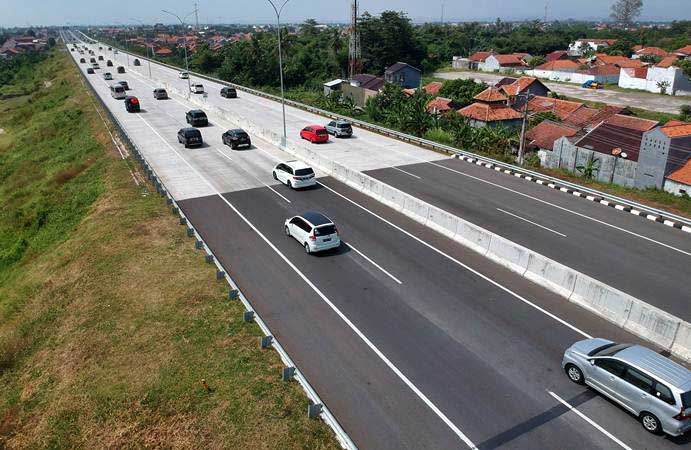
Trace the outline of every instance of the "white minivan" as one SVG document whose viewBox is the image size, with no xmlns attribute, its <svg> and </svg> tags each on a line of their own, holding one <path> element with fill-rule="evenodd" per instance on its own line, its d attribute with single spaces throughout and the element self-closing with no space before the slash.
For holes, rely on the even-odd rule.
<svg viewBox="0 0 691 450">
<path fill-rule="evenodd" d="M 273 178 L 291 188 L 295 189 L 307 187 L 316 185 L 316 180 L 314 170 L 309 166 L 297 160 L 293 160 L 283 163 L 279 163 L 273 170 Z"/>
<path fill-rule="evenodd" d="M 340 246 L 340 238 L 336 226 L 329 218 L 322 214 L 317 212 L 306 212 L 301 215 L 290 218 L 286 220 L 284 225 L 286 235 L 295 239 L 303 246 L 306 253 L 312 253 L 337 248 Z"/>
<path fill-rule="evenodd" d="M 124 87 L 120 83 L 116 83 L 110 86 L 111 93 L 111 96 L 116 99 L 124 99 L 126 96 L 126 91 Z"/>
<path fill-rule="evenodd" d="M 191 84 L 190 87 L 190 92 L 196 94 L 203 94 L 204 92 L 204 88 L 202 84 L 197 84 Z"/>
</svg>

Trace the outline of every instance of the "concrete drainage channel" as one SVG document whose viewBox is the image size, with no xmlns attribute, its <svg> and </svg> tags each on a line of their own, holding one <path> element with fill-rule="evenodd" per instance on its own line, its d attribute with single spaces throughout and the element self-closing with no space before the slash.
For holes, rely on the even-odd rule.
<svg viewBox="0 0 691 450">
<path fill-rule="evenodd" d="M 291 100 L 286 99 L 286 104 L 309 112 L 333 119 L 344 119 L 349 121 L 357 127 L 435 151 L 455 156 L 459 159 L 522 178 L 550 188 L 559 190 L 581 198 L 615 208 L 620 211 L 630 213 L 686 232 L 691 234 L 691 219 L 676 215 L 609 194 L 572 183 L 517 166 L 501 162 L 453 147 L 441 144 L 344 116 L 340 115 Z M 279 97 L 263 92 L 194 72 L 190 72 L 194 76 L 224 85 L 231 86 L 254 95 L 280 102 Z M 132 56 L 178 71 L 183 69 L 137 55 Z M 80 31 L 80 33 L 93 43 L 97 42 Z"/>
<path fill-rule="evenodd" d="M 305 161 L 342 182 L 471 249 L 549 290 L 638 336 L 664 348 L 685 361 L 691 361 L 691 324 L 636 298 L 544 256 L 412 196 L 369 176 L 322 157 L 319 153 L 290 141 L 281 147 L 281 136 L 252 122 L 241 116 L 208 103 L 201 97 L 180 91 L 164 82 L 169 93 L 186 100 L 205 110 L 211 117 L 234 124 L 282 149 L 288 153 Z"/>
<path fill-rule="evenodd" d="M 195 248 L 206 252 L 205 261 L 216 266 L 216 280 L 226 280 L 229 286 L 228 301 L 240 301 L 244 305 L 245 311 L 242 318 L 247 322 L 255 322 L 260 328 L 264 335 L 260 340 L 261 348 L 273 347 L 277 352 L 285 366 L 282 371 L 282 380 L 287 381 L 294 379 L 300 384 L 310 400 L 307 413 L 310 418 L 321 418 L 334 432 L 337 439 L 342 447 L 349 450 L 357 450 L 357 447 L 340 425 L 328 408 L 324 404 L 304 375 L 297 367 L 289 355 L 274 336 L 269 328 L 244 295 L 227 271 L 216 257 L 170 194 L 153 167 L 149 164 L 144 155 L 131 139 L 116 117 L 112 115 L 86 78 L 86 84 L 91 91 L 93 97 L 97 99 L 100 105 L 116 128 L 116 132 L 129 147 L 134 158 L 139 164 L 159 195 L 166 198 L 166 202 L 170 206 L 172 213 L 178 216 L 180 224 L 186 226 L 187 236 L 195 240 Z M 76 62 L 72 59 L 78 70 L 82 73 Z"/>
</svg>

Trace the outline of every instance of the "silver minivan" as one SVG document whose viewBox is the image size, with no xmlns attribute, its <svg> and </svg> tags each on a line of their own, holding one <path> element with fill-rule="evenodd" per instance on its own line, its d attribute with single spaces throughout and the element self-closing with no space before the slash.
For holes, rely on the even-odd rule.
<svg viewBox="0 0 691 450">
<path fill-rule="evenodd" d="M 124 87 L 120 83 L 116 83 L 110 86 L 111 96 L 116 99 L 123 99 L 127 96 L 126 91 Z"/>
<path fill-rule="evenodd" d="M 575 343 L 565 351 L 562 366 L 570 380 L 579 384 L 586 384 L 611 399 L 636 416 L 647 431 L 658 434 L 664 432 L 673 436 L 682 435 L 691 429 L 691 371 L 671 360 L 643 346 L 630 344 L 620 344 L 604 339 L 596 338 L 579 341 Z"/>
</svg>

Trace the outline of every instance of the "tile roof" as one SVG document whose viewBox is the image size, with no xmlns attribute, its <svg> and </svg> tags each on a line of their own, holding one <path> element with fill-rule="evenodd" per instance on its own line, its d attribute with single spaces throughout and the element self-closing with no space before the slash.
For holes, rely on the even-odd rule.
<svg viewBox="0 0 691 450">
<path fill-rule="evenodd" d="M 505 85 L 509 85 L 517 81 L 517 78 L 511 77 L 505 77 L 501 79 L 495 84 L 495 87 L 500 87 Z"/>
<path fill-rule="evenodd" d="M 544 57 L 545 61 L 549 62 L 561 59 L 562 58 L 567 55 L 567 51 L 563 50 L 559 50 L 551 52 Z"/>
<path fill-rule="evenodd" d="M 527 64 L 518 56 L 514 54 L 504 54 L 500 55 L 492 55 L 496 59 L 500 66 L 527 66 Z"/>
<path fill-rule="evenodd" d="M 647 77 L 648 69 L 647 67 L 642 67 L 638 68 L 622 68 L 622 72 L 623 70 L 628 76 L 641 79 L 645 79 Z"/>
<path fill-rule="evenodd" d="M 611 45 L 617 42 L 617 39 L 612 39 L 590 38 L 580 38 L 575 41 L 578 42 L 590 42 L 596 44 L 606 44 Z"/>
<path fill-rule="evenodd" d="M 569 125 L 559 124 L 549 120 L 544 120 L 525 134 L 528 141 L 528 145 L 546 149 L 553 150 L 554 141 L 564 136 L 570 137 L 575 135 L 579 132 L 579 128 Z"/>
<path fill-rule="evenodd" d="M 385 79 L 369 74 L 360 74 L 353 76 L 352 80 L 359 82 L 361 87 L 366 89 L 373 90 L 377 91 L 383 87 L 385 83 Z"/>
<path fill-rule="evenodd" d="M 563 120 L 578 109 L 584 106 L 582 103 L 575 102 L 564 100 L 556 99 L 549 97 L 537 96 L 529 101 L 528 108 L 531 113 L 544 112 L 552 112 L 558 117 Z"/>
<path fill-rule="evenodd" d="M 651 120 L 618 114 L 615 114 L 604 121 L 604 123 L 617 126 L 623 128 L 643 132 L 648 131 L 657 126 L 659 122 Z"/>
<path fill-rule="evenodd" d="M 667 52 L 662 49 L 658 47 L 646 47 L 636 51 L 637 56 L 638 55 L 651 55 L 663 57 L 667 57 L 669 55 L 668 52 Z"/>
<path fill-rule="evenodd" d="M 667 68 L 673 65 L 675 61 L 679 58 L 675 55 L 671 55 L 671 56 L 666 57 L 656 65 L 656 67 Z"/>
<path fill-rule="evenodd" d="M 691 45 L 687 45 L 687 46 L 677 49 L 674 53 L 677 53 L 682 54 L 687 56 L 691 55 Z"/>
<path fill-rule="evenodd" d="M 583 72 L 593 75 L 611 76 L 620 74 L 621 68 L 618 66 L 611 64 L 604 64 L 589 68 Z"/>
<path fill-rule="evenodd" d="M 427 108 L 427 112 L 433 114 L 439 113 L 443 113 L 449 111 L 453 109 L 452 105 L 453 101 L 450 99 L 442 97 L 436 97 L 428 103 Z"/>
<path fill-rule="evenodd" d="M 637 59 L 635 60 L 622 56 L 618 56 L 602 54 L 598 54 L 596 57 L 596 62 L 600 64 L 613 64 L 623 68 L 635 68 L 644 66 L 643 62 Z"/>
<path fill-rule="evenodd" d="M 406 97 L 410 97 L 414 95 L 415 95 L 416 89 L 412 88 L 406 88 L 401 90 Z"/>
<path fill-rule="evenodd" d="M 633 51 L 636 52 L 642 49 L 644 47 L 641 45 L 634 45 L 632 48 Z"/>
<path fill-rule="evenodd" d="M 630 115 L 630 112 L 626 108 L 612 105 L 608 105 L 598 111 L 598 114 L 594 115 L 589 121 L 586 125 L 595 126 L 611 117 L 616 114 L 626 115 Z"/>
<path fill-rule="evenodd" d="M 603 123 L 595 128 L 589 133 L 575 143 L 579 147 L 596 151 L 603 154 L 620 156 L 625 152 L 627 160 L 638 161 L 639 152 L 643 131 L 629 129 L 607 123 Z"/>
<path fill-rule="evenodd" d="M 469 57 L 469 60 L 475 62 L 483 62 L 487 59 L 486 58 L 495 53 L 493 52 L 481 51 L 475 53 Z"/>
<path fill-rule="evenodd" d="M 509 99 L 503 94 L 502 94 L 500 90 L 495 87 L 490 87 L 475 96 L 474 99 L 482 102 L 489 103 L 501 102 L 505 102 Z"/>
<path fill-rule="evenodd" d="M 522 119 L 522 114 L 507 106 L 498 106 L 481 103 L 474 103 L 459 110 L 458 113 L 463 116 L 479 121 L 486 122 L 493 122 L 511 120 Z"/>
<path fill-rule="evenodd" d="M 428 94 L 432 95 L 436 95 L 442 87 L 443 83 L 437 81 L 433 81 L 423 87 L 423 90 Z"/>
<path fill-rule="evenodd" d="M 664 134 L 671 138 L 691 136 L 691 123 L 678 121 L 670 121 L 662 127 L 660 129 Z"/>
<path fill-rule="evenodd" d="M 509 96 L 515 96 L 519 94 L 524 91 L 534 83 L 536 82 L 542 84 L 536 77 L 523 76 L 511 84 L 502 86 L 502 90 Z M 544 87 L 549 91 L 549 88 Z"/>
<path fill-rule="evenodd" d="M 674 171 L 664 178 L 687 185 L 691 185 L 691 158 L 685 162 L 685 164 Z"/>
<path fill-rule="evenodd" d="M 564 69 L 576 69 L 580 66 L 578 63 L 571 60 L 565 60 L 557 59 L 545 63 L 534 68 L 540 70 L 547 70 L 556 71 Z"/>
<path fill-rule="evenodd" d="M 572 113 L 562 120 L 566 123 L 575 126 L 579 127 L 583 127 L 590 124 L 593 118 L 601 112 L 597 109 L 585 106 L 581 106 L 583 107 L 577 109 Z"/>
</svg>

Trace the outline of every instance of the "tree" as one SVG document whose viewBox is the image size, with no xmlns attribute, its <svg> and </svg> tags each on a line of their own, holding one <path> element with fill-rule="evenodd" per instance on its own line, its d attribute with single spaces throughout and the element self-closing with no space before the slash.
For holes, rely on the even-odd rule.
<svg viewBox="0 0 691 450">
<path fill-rule="evenodd" d="M 397 62 L 404 62 L 419 68 L 425 55 L 425 51 L 414 30 L 411 22 L 405 13 L 393 11 L 383 11 L 379 17 L 373 16 L 367 13 L 363 14 L 360 20 L 360 31 L 364 71 L 379 74 L 383 72 L 385 68 Z"/>
<path fill-rule="evenodd" d="M 49 48 L 51 48 L 55 46 L 56 42 L 55 38 L 51 37 L 50 37 L 47 42 L 48 49 Z"/>
<path fill-rule="evenodd" d="M 670 82 L 666 80 L 661 80 L 663 81 L 658 81 L 656 84 L 657 86 L 660 90 L 660 94 L 665 95 L 667 92 L 667 90 L 670 86 Z"/>
<path fill-rule="evenodd" d="M 643 0 L 617 0 L 611 7 L 611 17 L 619 23 L 623 25 L 630 25 L 636 17 L 640 16 L 643 4 Z"/>
<path fill-rule="evenodd" d="M 593 158 L 592 153 L 584 165 L 577 166 L 576 169 L 579 172 L 581 172 L 586 180 L 590 180 L 596 176 L 600 169 L 600 158 Z"/>
<path fill-rule="evenodd" d="M 540 56 L 536 56 L 532 58 L 531 58 L 528 64 L 529 64 L 530 68 L 532 69 L 545 63 L 546 61 L 544 57 Z"/>
<path fill-rule="evenodd" d="M 445 82 L 439 92 L 439 95 L 443 97 L 449 98 L 455 102 L 458 108 L 465 107 L 473 102 L 473 97 L 475 96 L 487 88 L 487 85 L 483 83 L 477 83 L 469 79 L 458 79 Z"/>
<path fill-rule="evenodd" d="M 680 112 L 679 114 L 680 120 L 685 121 L 691 121 L 691 105 L 685 104 L 680 107 Z"/>
<path fill-rule="evenodd" d="M 674 65 L 681 68 L 685 74 L 686 76 L 691 78 L 691 60 L 678 60 L 674 62 Z"/>
</svg>

